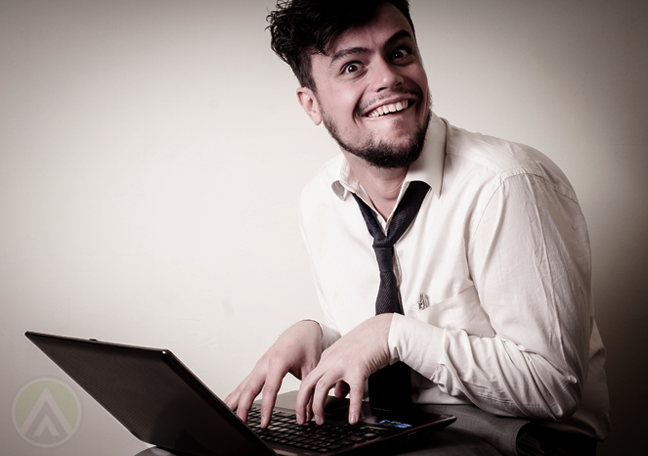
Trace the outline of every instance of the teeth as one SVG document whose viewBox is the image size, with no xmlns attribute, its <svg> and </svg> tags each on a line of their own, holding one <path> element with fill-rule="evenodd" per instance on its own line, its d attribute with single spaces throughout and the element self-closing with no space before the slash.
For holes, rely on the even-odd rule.
<svg viewBox="0 0 648 456">
<path fill-rule="evenodd" d="M 405 101 L 400 101 L 394 104 L 392 104 L 381 106 L 372 111 L 367 117 L 373 118 L 381 116 L 388 113 L 392 113 L 401 111 L 405 109 L 409 106 L 409 100 L 403 100 Z"/>
</svg>

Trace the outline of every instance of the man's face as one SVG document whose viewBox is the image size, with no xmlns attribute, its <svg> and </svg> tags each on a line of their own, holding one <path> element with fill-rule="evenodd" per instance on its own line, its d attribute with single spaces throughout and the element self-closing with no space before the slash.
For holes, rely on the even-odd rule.
<svg viewBox="0 0 648 456">
<path fill-rule="evenodd" d="M 327 55 L 315 54 L 311 60 L 316 93 L 304 87 L 297 90 L 301 104 L 316 124 L 323 122 L 330 133 L 344 150 L 362 158 L 372 165 L 385 168 L 395 168 L 407 166 L 419 156 L 423 143 L 430 115 L 431 104 L 426 76 L 411 27 L 403 14 L 391 4 L 385 3 L 378 10 L 376 15 L 368 24 L 350 29 L 329 45 Z"/>
</svg>

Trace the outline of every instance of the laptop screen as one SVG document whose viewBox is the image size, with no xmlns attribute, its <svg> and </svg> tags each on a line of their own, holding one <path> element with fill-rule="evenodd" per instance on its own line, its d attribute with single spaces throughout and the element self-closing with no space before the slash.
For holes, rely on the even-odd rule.
<svg viewBox="0 0 648 456">
<path fill-rule="evenodd" d="M 124 426 L 140 440 L 168 449 L 206 456 L 225 455 L 276 454 L 262 442 L 196 377 L 168 350 L 145 348 L 27 332 L 26 336 L 109 412 Z"/>
</svg>

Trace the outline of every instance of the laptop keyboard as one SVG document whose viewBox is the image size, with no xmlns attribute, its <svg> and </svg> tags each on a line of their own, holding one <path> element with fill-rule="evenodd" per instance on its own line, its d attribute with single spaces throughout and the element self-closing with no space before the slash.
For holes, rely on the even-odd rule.
<svg viewBox="0 0 648 456">
<path fill-rule="evenodd" d="M 253 407 L 248 414 L 248 425 L 264 442 L 282 444 L 318 453 L 326 453 L 359 443 L 370 441 L 383 436 L 393 431 L 361 425 L 351 425 L 347 424 L 341 425 L 328 424 L 318 425 L 313 422 L 309 422 L 301 426 L 296 423 L 296 418 L 294 414 L 274 410 L 270 425 L 265 429 L 260 428 L 260 407 Z"/>
</svg>

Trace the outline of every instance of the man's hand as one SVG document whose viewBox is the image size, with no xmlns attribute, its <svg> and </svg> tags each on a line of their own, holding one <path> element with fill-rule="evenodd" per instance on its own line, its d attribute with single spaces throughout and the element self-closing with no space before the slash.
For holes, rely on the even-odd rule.
<svg viewBox="0 0 648 456">
<path fill-rule="evenodd" d="M 325 350 L 317 367 L 302 381 L 297 398 L 295 407 L 298 423 L 302 425 L 309 408 L 309 403 L 312 403 L 312 411 L 318 424 L 322 424 L 324 420 L 324 406 L 329 390 L 335 386 L 335 395 L 340 398 L 350 391 L 350 400 L 349 423 L 354 424 L 359 420 L 365 380 L 373 373 L 389 364 L 390 357 L 388 345 L 388 336 L 393 314 L 388 313 L 372 317 L 356 327 Z"/>
<path fill-rule="evenodd" d="M 299 379 L 303 379 L 313 370 L 320 360 L 322 333 L 319 324 L 313 321 L 300 321 L 285 331 L 256 364 L 253 370 L 235 390 L 225 399 L 225 403 L 233 410 L 237 410 L 237 415 L 245 422 L 251 405 L 260 392 L 263 391 L 261 414 L 261 427 L 265 428 L 269 424 L 277 395 L 284 378 L 288 372 Z"/>
</svg>

